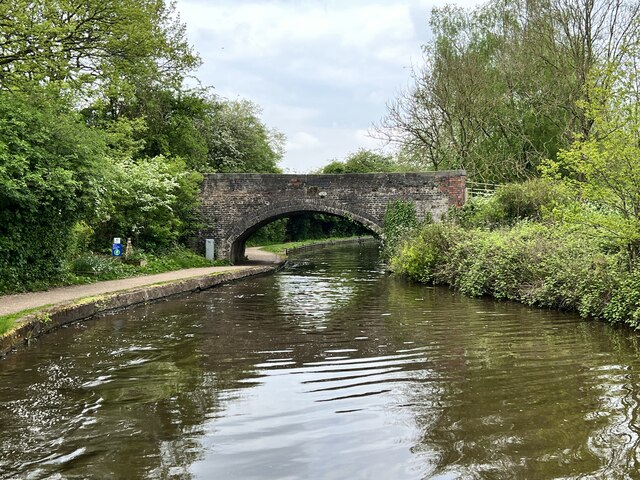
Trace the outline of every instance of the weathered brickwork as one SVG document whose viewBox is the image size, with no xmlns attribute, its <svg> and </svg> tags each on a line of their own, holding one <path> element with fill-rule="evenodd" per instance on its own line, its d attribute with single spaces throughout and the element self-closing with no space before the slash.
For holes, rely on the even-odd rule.
<svg viewBox="0 0 640 480">
<path fill-rule="evenodd" d="M 307 211 L 333 214 L 349 218 L 362 224 L 376 234 L 382 234 L 385 212 L 388 204 L 396 200 L 410 201 L 414 204 L 419 219 L 430 213 L 438 221 L 451 205 L 460 206 L 465 202 L 465 171 L 452 171 L 448 172 L 373 174 L 313 175 L 247 174 L 206 174 L 201 191 L 202 210 L 206 225 L 200 238 L 214 238 L 218 258 L 229 258 L 233 263 L 244 257 L 244 241 L 260 227 L 274 220 L 294 213 Z"/>
</svg>

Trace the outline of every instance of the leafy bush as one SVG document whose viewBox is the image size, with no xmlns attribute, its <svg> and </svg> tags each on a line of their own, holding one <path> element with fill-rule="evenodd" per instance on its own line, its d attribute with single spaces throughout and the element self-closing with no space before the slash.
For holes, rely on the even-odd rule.
<svg viewBox="0 0 640 480">
<path fill-rule="evenodd" d="M 224 260 L 212 262 L 200 255 L 187 248 L 178 246 L 161 256 L 147 255 L 148 265 L 140 269 L 142 273 L 159 273 L 163 271 L 168 271 L 189 268 L 207 267 L 215 265 L 226 265 L 228 262 Z"/>
<path fill-rule="evenodd" d="M 117 162 L 110 173 L 110 177 L 104 182 L 105 198 L 97 215 L 94 248 L 99 251 L 109 244 L 112 237 L 133 238 L 134 244 L 151 251 L 174 246 L 187 237 L 197 228 L 199 183 L 203 177 L 198 173 L 186 171 L 183 161 L 176 159 L 169 159 L 161 157 L 133 161 L 128 159 Z"/>
<path fill-rule="evenodd" d="M 120 260 L 114 260 L 110 257 L 99 255 L 86 255 L 75 259 L 72 263 L 72 269 L 74 273 L 81 274 L 86 274 L 97 275 L 118 272 L 120 265 Z"/>
<path fill-rule="evenodd" d="M 640 271 L 627 269 L 624 254 L 617 252 L 605 252 L 594 239 L 595 231 L 584 228 L 580 229 L 529 222 L 521 222 L 510 229 L 488 230 L 474 229 L 466 230 L 451 224 L 426 225 L 417 233 L 404 240 L 391 261 L 392 270 L 418 281 L 449 285 L 470 296 L 492 296 L 496 298 L 519 301 L 526 304 L 577 311 L 582 317 L 597 317 L 613 322 L 622 322 L 635 327 L 640 327 Z"/>
<path fill-rule="evenodd" d="M 535 221 L 541 220 L 559 204 L 565 204 L 569 202 L 569 195 L 561 184 L 549 180 L 533 179 L 522 183 L 512 183 L 499 186 L 491 197 L 478 197 L 470 199 L 461 209 L 453 210 L 452 215 L 463 227 L 470 228 L 482 227 L 493 228 L 512 225 L 523 219 Z"/>
<path fill-rule="evenodd" d="M 138 249 L 133 251 L 133 259 L 147 260 L 145 265 L 138 265 L 126 263 L 120 259 L 107 256 L 90 254 L 81 256 L 73 261 L 71 268 L 78 277 L 69 279 L 71 283 L 85 283 L 89 281 L 119 279 L 138 275 L 159 273 L 188 268 L 195 268 L 227 265 L 229 263 L 223 260 L 212 262 L 190 250 L 184 247 L 176 247 L 162 255 L 156 255 L 143 252 Z"/>
<path fill-rule="evenodd" d="M 398 253 L 391 260 L 391 265 L 393 269 L 421 282 L 431 282 L 436 280 L 436 273 L 444 255 L 450 250 L 452 237 L 456 235 L 458 228 L 439 224 L 423 226 L 416 235 L 402 241 L 398 247 Z"/>
<path fill-rule="evenodd" d="M 403 238 L 412 231 L 417 228 L 418 224 L 414 203 L 400 200 L 388 204 L 384 217 L 384 252 L 386 256 L 391 256 L 398 246 Z"/>
<path fill-rule="evenodd" d="M 69 233 L 67 252 L 67 256 L 72 259 L 77 257 L 90 251 L 90 247 L 95 230 L 84 221 L 79 221 L 74 224 Z"/>
<path fill-rule="evenodd" d="M 0 93 L 0 291 L 19 290 L 44 287 L 60 278 L 65 272 L 69 235 L 73 227 L 102 197 L 95 184 L 106 166 L 105 148 L 102 136 L 82 123 L 78 116 L 56 99 L 42 93 L 29 96 L 7 91 Z"/>
<path fill-rule="evenodd" d="M 361 149 L 347 156 L 344 161 L 334 160 L 323 168 L 320 173 L 327 174 L 367 173 L 393 172 L 399 170 L 399 165 L 395 163 L 393 157 L 389 155 L 380 153 L 365 149 Z"/>
</svg>

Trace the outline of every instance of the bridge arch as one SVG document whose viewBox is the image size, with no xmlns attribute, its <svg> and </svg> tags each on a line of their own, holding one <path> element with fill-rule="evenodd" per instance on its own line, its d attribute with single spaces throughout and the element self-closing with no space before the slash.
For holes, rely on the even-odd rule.
<svg viewBox="0 0 640 480">
<path fill-rule="evenodd" d="M 200 245 L 204 251 L 204 239 L 214 239 L 217 258 L 226 258 L 233 262 L 243 259 L 243 243 L 255 230 L 272 221 L 299 212 L 315 212 L 336 215 L 354 220 L 378 235 L 382 233 L 385 213 L 389 204 L 397 200 L 408 202 L 414 205 L 418 219 L 429 217 L 437 221 L 453 206 L 461 206 L 465 200 L 465 184 L 466 176 L 464 171 L 443 172 L 350 174 L 225 174 L 219 173 L 205 174 L 200 194 L 201 208 L 204 225 L 199 235 Z"/>
<path fill-rule="evenodd" d="M 248 238 L 261 227 L 268 224 L 277 219 L 290 216 L 297 213 L 324 213 L 348 219 L 360 224 L 377 236 L 383 235 L 383 226 L 376 219 L 369 216 L 366 212 L 362 212 L 340 205 L 336 205 L 312 199 L 306 199 L 302 201 L 287 201 L 269 205 L 253 213 L 249 217 L 237 222 L 231 230 L 227 238 L 223 240 L 224 244 L 219 247 L 230 251 L 229 256 L 232 263 L 238 263 L 244 259 L 245 243 Z"/>
</svg>

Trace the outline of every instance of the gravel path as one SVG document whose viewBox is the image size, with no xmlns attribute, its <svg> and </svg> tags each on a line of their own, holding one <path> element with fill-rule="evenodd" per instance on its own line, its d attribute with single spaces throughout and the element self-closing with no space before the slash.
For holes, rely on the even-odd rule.
<svg viewBox="0 0 640 480">
<path fill-rule="evenodd" d="M 46 305 L 52 305 L 83 298 L 135 288 L 153 284 L 202 276 L 217 273 L 238 270 L 261 264 L 268 264 L 279 263 L 281 260 L 277 255 L 254 248 L 247 248 L 246 252 L 250 262 L 242 265 L 215 267 L 193 268 L 118 280 L 103 281 L 85 285 L 79 285 L 55 288 L 47 291 L 0 296 L 0 315 L 5 315 Z"/>
</svg>

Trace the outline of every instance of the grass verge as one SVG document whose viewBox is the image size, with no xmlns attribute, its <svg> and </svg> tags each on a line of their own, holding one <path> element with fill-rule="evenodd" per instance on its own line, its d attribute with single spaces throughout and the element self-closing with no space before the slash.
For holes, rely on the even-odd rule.
<svg viewBox="0 0 640 480">
<path fill-rule="evenodd" d="M 48 307 L 51 305 L 49 304 L 41 306 L 24 310 L 10 314 L 0 316 L 0 336 L 11 330 L 14 326 L 16 320 L 25 316 L 43 309 Z"/>
<path fill-rule="evenodd" d="M 141 261 L 142 265 L 130 264 L 125 262 L 118 258 L 113 258 L 107 255 L 87 254 L 70 261 L 66 273 L 61 277 L 46 283 L 41 282 L 18 286 L 9 287 L 4 289 L 0 288 L 0 294 L 8 294 L 29 291 L 41 291 L 60 286 L 88 284 L 106 280 L 115 280 L 144 275 L 155 274 L 185 269 L 229 265 L 228 260 L 217 260 L 212 262 L 190 250 L 185 248 L 175 248 L 162 255 L 142 253 L 137 253 L 136 260 Z"/>
<path fill-rule="evenodd" d="M 257 247 L 263 250 L 277 254 L 283 254 L 289 249 L 297 248 L 303 246 L 314 244 L 321 244 L 352 239 L 359 238 L 362 237 L 333 237 L 335 238 L 317 239 L 312 239 L 293 242 L 289 242 L 280 244 L 275 244 L 263 246 Z"/>
<path fill-rule="evenodd" d="M 53 304 L 46 304 L 44 305 L 5 315 L 0 316 L 0 336 L 12 330 L 15 324 L 16 320 L 28 315 L 50 307 Z M 81 305 L 87 303 L 108 299 L 112 294 L 121 293 L 138 289 L 139 287 L 135 287 L 129 289 L 121 290 L 100 295 L 83 297 L 72 301 L 72 305 Z M 150 288 L 163 286 L 175 282 L 172 280 L 167 281 L 157 282 L 149 285 L 145 285 L 144 288 Z M 225 272 L 217 272 L 212 275 L 220 275 Z M 207 266 L 211 266 L 211 262 L 208 262 Z"/>
</svg>

